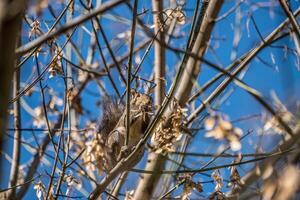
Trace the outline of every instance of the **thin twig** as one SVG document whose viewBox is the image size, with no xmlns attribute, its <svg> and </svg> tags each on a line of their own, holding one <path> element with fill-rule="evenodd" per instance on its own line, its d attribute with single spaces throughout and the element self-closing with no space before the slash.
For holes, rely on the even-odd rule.
<svg viewBox="0 0 300 200">
<path fill-rule="evenodd" d="M 70 0 L 66 7 L 64 9 L 59 16 L 55 21 L 51 27 L 46 34 L 46 35 L 50 33 L 56 26 L 62 18 L 67 10 L 69 9 L 69 7 L 73 1 L 74 0 Z M 19 68 L 39 49 L 39 46 L 37 46 L 19 63 L 15 69 L 15 70 Z"/>
<path fill-rule="evenodd" d="M 0 189 L 0 193 L 5 192 L 9 190 L 15 189 L 19 187 L 21 187 L 25 185 L 27 185 L 32 182 L 41 177 L 41 175 L 37 175 L 39 176 L 34 177 L 29 180 L 26 181 L 26 182 L 16 185 L 3 189 Z"/>
<path fill-rule="evenodd" d="M 86 21 L 100 14 L 102 14 L 108 10 L 124 2 L 126 2 L 126 0 L 118 0 L 114 1 L 110 1 L 101 5 L 100 7 L 93 10 L 87 14 L 85 15 L 80 16 L 76 18 L 67 24 L 60 28 L 48 34 L 45 34 L 34 40 L 20 47 L 16 50 L 16 53 L 22 55 L 39 46 L 43 43 L 63 33 L 64 33 Z"/>
<path fill-rule="evenodd" d="M 16 185 L 18 178 L 20 161 L 21 147 L 21 130 L 18 129 L 22 127 L 21 122 L 20 103 L 19 99 L 18 101 L 14 102 L 13 106 L 14 116 L 14 126 L 16 130 L 15 129 L 13 144 L 12 162 L 11 166 L 10 175 L 9 187 Z M 18 70 L 14 72 L 13 86 L 13 95 L 15 95 L 18 93 L 20 86 L 20 70 Z M 14 199 L 15 197 L 16 188 L 12 188 L 12 190 L 8 193 L 7 198 L 8 199 Z"/>
<path fill-rule="evenodd" d="M 287 0 L 279 0 L 280 3 L 284 11 L 288 17 L 290 21 L 290 22 L 295 30 L 297 36 L 299 41 L 300 41 L 300 27 L 295 17 L 296 15 L 294 16 L 291 10 L 286 1 Z"/>
<path fill-rule="evenodd" d="M 62 116 L 60 128 L 61 130 L 59 137 L 58 143 L 57 147 L 58 146 L 57 150 L 58 149 L 55 155 L 55 158 L 51 173 L 50 178 L 50 180 L 47 189 L 46 195 L 46 199 L 50 198 L 49 197 L 55 172 L 56 171 L 57 163 L 59 159 L 59 152 L 62 140 L 62 139 L 64 136 L 64 129 L 65 117 L 67 109 L 67 98 L 68 100 L 67 93 L 67 88 L 65 88 L 64 101 L 64 106 Z"/>
<path fill-rule="evenodd" d="M 276 153 L 272 153 L 268 155 L 244 161 L 237 162 L 228 164 L 220 165 L 217 166 L 204 168 L 202 167 L 198 169 L 176 170 L 178 171 L 162 170 L 164 171 L 149 171 L 137 169 L 131 169 L 130 171 L 138 173 L 151 174 L 157 173 L 160 174 L 175 174 L 192 173 L 196 173 L 210 171 L 218 169 L 220 169 L 235 166 L 243 165 L 245 164 L 257 162 L 263 160 L 274 157 L 282 156 L 282 155 L 290 152 L 294 149 L 289 149 L 285 151 L 280 151 Z"/>
<path fill-rule="evenodd" d="M 265 42 L 261 42 L 258 46 L 250 50 L 248 55 L 230 75 L 235 76 L 246 67 L 249 63 L 262 49 L 266 47 L 268 43 L 274 39 L 278 34 L 289 22 L 290 21 L 286 20 L 278 26 L 271 34 L 264 39 Z M 211 103 L 227 86 L 233 79 L 230 77 L 228 77 L 214 90 L 204 102 L 205 103 Z M 187 123 L 188 124 L 190 124 L 198 115 L 198 114 L 202 112 L 205 108 L 204 104 L 201 104 L 189 117 Z M 296 16 L 300 13 L 300 9 L 299 9 L 295 12 L 295 16 Z"/>
<path fill-rule="evenodd" d="M 67 40 L 64 44 L 59 52 L 54 56 L 50 62 L 43 70 L 40 75 L 41 76 L 36 77 L 28 86 L 21 91 L 15 96 L 10 100 L 9 99 L 9 104 L 11 104 L 24 95 L 32 88 L 34 87 L 34 85 L 42 79 L 44 74 L 46 73 L 49 68 L 58 57 L 62 51 L 69 41 L 72 36 L 75 32 L 76 28 L 75 28 L 67 39 Z"/>
<path fill-rule="evenodd" d="M 103 63 L 107 74 L 109 79 L 112 84 L 112 85 L 118 96 L 119 97 L 120 97 L 120 93 L 115 82 L 114 81 L 111 74 L 106 62 L 102 49 L 99 39 L 97 35 L 97 32 L 95 28 L 94 21 L 98 21 L 96 19 L 94 20 L 92 20 L 92 29 L 93 27 L 94 34 L 96 41 L 97 46 Z M 117 61 L 116 62 L 117 64 Z"/>
<path fill-rule="evenodd" d="M 102 26 L 98 20 L 97 17 L 95 21 L 99 28 L 99 29 L 104 41 L 109 53 L 112 58 L 114 63 L 117 68 L 120 75 L 121 79 L 122 80 L 125 85 L 126 83 L 126 81 L 122 72 L 122 70 L 113 52 L 111 47 L 110 46 L 109 42 L 105 34 L 104 30 Z"/>
<path fill-rule="evenodd" d="M 130 102 L 131 84 L 131 78 L 132 60 L 134 46 L 134 42 L 136 26 L 137 9 L 138 5 L 138 1 L 136 0 L 134 1 L 133 12 L 133 17 L 132 22 L 131 35 L 129 51 L 130 52 L 129 55 L 127 67 L 127 83 L 126 88 L 127 92 L 126 101 L 126 132 L 125 145 L 127 146 L 129 143 L 130 125 L 130 117 L 131 119 L 130 112 Z"/>
</svg>

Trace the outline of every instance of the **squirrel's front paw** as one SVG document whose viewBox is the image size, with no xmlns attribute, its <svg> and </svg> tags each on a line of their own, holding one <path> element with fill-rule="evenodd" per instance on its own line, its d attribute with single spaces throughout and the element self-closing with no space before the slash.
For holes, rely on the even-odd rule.
<svg viewBox="0 0 300 200">
<path fill-rule="evenodd" d="M 123 158 L 127 157 L 130 153 L 130 148 L 126 145 L 124 146 L 122 146 L 118 157 L 118 161 L 122 159 Z"/>
</svg>

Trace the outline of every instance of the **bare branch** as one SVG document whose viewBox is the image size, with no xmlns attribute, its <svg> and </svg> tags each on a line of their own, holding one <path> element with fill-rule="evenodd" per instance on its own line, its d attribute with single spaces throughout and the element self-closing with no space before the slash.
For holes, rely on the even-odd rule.
<svg viewBox="0 0 300 200">
<path fill-rule="evenodd" d="M 21 145 L 21 131 L 18 129 L 22 127 L 21 124 L 20 102 L 21 101 L 16 101 L 13 106 L 14 114 L 14 126 L 16 130 L 15 130 L 13 146 L 13 152 L 11 168 L 10 174 L 10 178 L 9 187 L 11 187 L 17 184 L 19 168 L 20 163 Z M 15 96 L 18 92 L 20 87 L 20 70 L 18 70 L 14 72 L 13 89 L 13 93 Z M 14 199 L 15 197 L 16 188 L 12 188 L 9 193 L 7 197 L 9 199 Z"/>
<path fill-rule="evenodd" d="M 11 83 L 13 75 L 13 71 L 15 64 L 16 55 L 14 54 L 14 50 L 17 44 L 17 40 L 20 30 L 23 11 L 26 5 L 26 1 L 23 0 L 19 1 L 16 0 L 8 2 L 6 1 L 1 1 L 0 6 L 0 68 L 0 104 L 1 104 L 0 111 L 0 133 L 6 133 L 7 117 L 7 111 L 8 101 L 10 93 Z M 0 151 L 4 150 L 2 148 L 3 134 L 0 134 Z M 2 178 L 2 158 L 0 158 L 0 175 Z M 8 12 L 11 10 L 14 12 Z M 0 181 L 2 183 L 3 180 Z"/>
<path fill-rule="evenodd" d="M 118 0 L 114 1 L 110 1 L 101 5 L 100 7 L 93 10 L 89 13 L 87 14 L 76 18 L 67 24 L 53 32 L 43 35 L 29 43 L 20 47 L 16 50 L 16 53 L 22 55 L 39 46 L 50 39 L 56 37 L 61 34 L 66 32 L 71 29 L 100 14 L 102 14 L 108 10 L 124 2 L 126 2 L 126 0 Z"/>
<path fill-rule="evenodd" d="M 298 38 L 299 41 L 300 39 L 300 27 L 295 17 L 291 11 L 286 1 L 287 0 L 279 0 L 280 3 L 284 11 L 288 17 L 290 21 L 290 22 L 295 30 L 296 34 Z"/>
</svg>

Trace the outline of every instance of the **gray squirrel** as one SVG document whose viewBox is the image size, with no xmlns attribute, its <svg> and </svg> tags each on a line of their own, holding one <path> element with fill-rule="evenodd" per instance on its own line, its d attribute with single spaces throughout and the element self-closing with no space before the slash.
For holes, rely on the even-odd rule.
<svg viewBox="0 0 300 200">
<path fill-rule="evenodd" d="M 121 158 L 124 152 L 130 153 L 142 137 L 150 121 L 150 114 L 152 110 L 152 100 L 150 96 L 146 94 L 139 93 L 135 91 L 131 91 L 130 112 L 130 130 L 128 142 L 129 142 L 127 146 L 125 146 L 126 130 L 126 110 L 124 104 L 118 103 L 116 99 L 112 98 L 106 98 L 102 101 L 102 105 L 103 113 L 99 126 L 98 131 L 101 135 L 103 139 L 104 145 L 105 165 L 104 169 L 108 172 L 114 167 Z M 135 162 L 132 162 L 132 167 L 139 162 L 143 155 L 143 149 L 136 157 Z"/>
</svg>

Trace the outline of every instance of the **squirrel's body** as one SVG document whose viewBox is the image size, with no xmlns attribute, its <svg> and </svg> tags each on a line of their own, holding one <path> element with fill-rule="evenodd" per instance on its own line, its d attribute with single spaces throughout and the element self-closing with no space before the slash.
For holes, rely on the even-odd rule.
<svg viewBox="0 0 300 200">
<path fill-rule="evenodd" d="M 132 98 L 130 102 L 130 130 L 128 144 L 126 147 L 130 152 L 134 146 L 139 142 L 150 121 L 150 113 L 152 105 L 151 97 L 144 94 L 134 93 Z M 123 109 L 123 113 L 119 119 L 117 123 L 113 129 L 106 138 L 105 143 L 105 155 L 106 165 L 105 167 L 107 171 L 110 171 L 117 163 L 120 158 L 120 154 L 124 146 L 125 148 L 126 128 L 126 111 L 127 110 Z M 139 157 L 138 155 L 136 161 L 132 164 L 136 164 L 141 158 L 143 154 L 143 151 L 141 151 Z"/>
</svg>

